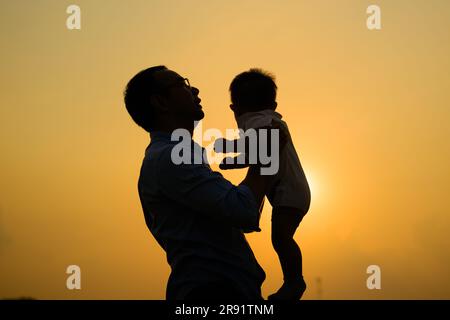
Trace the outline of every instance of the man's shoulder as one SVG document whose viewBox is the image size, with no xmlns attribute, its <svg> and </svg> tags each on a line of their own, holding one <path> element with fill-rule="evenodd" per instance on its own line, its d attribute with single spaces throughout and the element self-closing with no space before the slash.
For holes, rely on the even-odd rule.
<svg viewBox="0 0 450 320">
<path fill-rule="evenodd" d="M 145 156 L 144 160 L 157 159 L 167 154 L 168 152 L 170 155 L 171 150 L 174 148 L 175 144 L 168 142 L 170 143 L 159 141 L 152 142 L 154 141 L 152 141 L 145 151 Z"/>
<path fill-rule="evenodd" d="M 155 170 L 157 171 L 163 169 L 160 167 L 170 164 L 170 159 L 172 151 L 174 147 L 174 144 L 157 142 L 152 142 L 145 151 L 145 155 L 142 164 L 142 170 Z"/>
<path fill-rule="evenodd" d="M 146 151 L 142 166 L 141 174 L 142 176 L 142 171 L 153 171 L 155 175 L 181 175 L 192 171 L 204 173 L 204 169 L 210 171 L 209 166 L 204 162 L 202 148 L 198 145 L 187 143 L 181 143 L 173 142 L 169 143 L 165 142 L 156 142 L 150 144 Z"/>
</svg>

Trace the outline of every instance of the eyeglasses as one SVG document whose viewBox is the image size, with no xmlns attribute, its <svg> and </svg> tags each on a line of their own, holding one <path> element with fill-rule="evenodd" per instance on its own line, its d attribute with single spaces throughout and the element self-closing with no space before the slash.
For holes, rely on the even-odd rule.
<svg viewBox="0 0 450 320">
<path fill-rule="evenodd" d="M 165 86 L 159 89 L 158 91 L 164 91 L 173 87 L 176 87 L 184 85 L 184 86 L 190 90 L 191 90 L 191 86 L 188 78 L 179 78 L 173 83 Z"/>
<path fill-rule="evenodd" d="M 185 78 L 183 79 L 185 84 L 187 88 L 191 89 L 191 86 L 188 78 Z"/>
</svg>

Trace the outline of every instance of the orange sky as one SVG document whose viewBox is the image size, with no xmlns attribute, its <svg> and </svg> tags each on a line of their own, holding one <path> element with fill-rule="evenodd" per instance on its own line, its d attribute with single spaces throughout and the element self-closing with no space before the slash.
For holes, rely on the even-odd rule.
<svg viewBox="0 0 450 320">
<path fill-rule="evenodd" d="M 163 252 L 146 228 L 137 193 L 137 178 L 148 136 L 130 120 L 123 105 L 122 92 L 128 79 L 143 68 L 162 63 L 188 78 L 199 90 L 206 115 L 202 128 L 235 128 L 227 88 L 234 75 L 251 67 L 261 67 L 277 75 L 279 111 L 288 123 L 297 150 L 312 187 L 312 207 L 296 234 L 304 254 L 304 271 L 309 287 L 304 299 L 450 299 L 450 204 L 448 196 L 450 164 L 450 2 L 443 0 L 421 1 L 316 1 L 174 1 L 75 1 L 81 7 L 81 30 L 68 30 L 65 25 L 69 1 L 15 1 L 3 2 L 0 14 L 1 59 L 0 164 L 0 297 L 30 296 L 42 299 L 163 299 L 169 269 Z M 270 242 L 270 206 L 266 205 L 262 220 L 262 232 L 247 237 L 268 277 L 262 288 L 265 297 L 281 284 L 281 271 Z M 82 291 L 67 291 L 65 268 L 72 263 L 81 266 Z M 366 27 L 366 9 L 371 3 L 381 6 L 382 30 L 370 32 Z M 366 289 L 366 268 L 373 263 L 382 267 L 382 290 Z M 245 171 L 222 173 L 233 182 L 238 184 Z"/>
</svg>

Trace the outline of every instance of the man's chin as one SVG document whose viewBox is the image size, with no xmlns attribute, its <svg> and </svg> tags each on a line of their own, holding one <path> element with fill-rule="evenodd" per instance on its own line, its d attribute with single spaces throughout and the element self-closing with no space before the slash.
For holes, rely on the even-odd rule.
<svg viewBox="0 0 450 320">
<path fill-rule="evenodd" d="M 203 110 L 200 109 L 196 111 L 195 116 L 195 120 L 198 121 L 203 119 L 205 115 L 203 111 Z"/>
</svg>

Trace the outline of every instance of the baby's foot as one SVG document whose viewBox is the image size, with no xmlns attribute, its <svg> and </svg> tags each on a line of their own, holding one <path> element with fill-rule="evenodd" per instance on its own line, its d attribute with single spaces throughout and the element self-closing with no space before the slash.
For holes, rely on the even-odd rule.
<svg viewBox="0 0 450 320">
<path fill-rule="evenodd" d="M 268 295 L 268 300 L 276 301 L 283 300 L 297 300 L 301 299 L 302 296 L 306 289 L 306 284 L 303 279 L 299 279 L 301 280 L 288 281 L 284 282 L 281 288 L 275 293 L 269 296 Z"/>
</svg>

